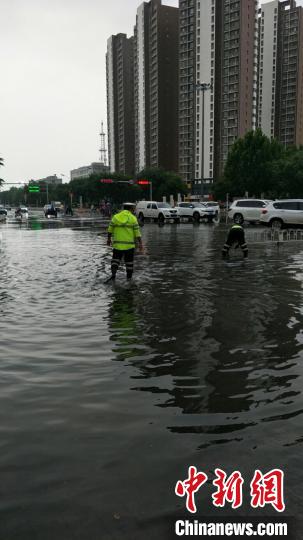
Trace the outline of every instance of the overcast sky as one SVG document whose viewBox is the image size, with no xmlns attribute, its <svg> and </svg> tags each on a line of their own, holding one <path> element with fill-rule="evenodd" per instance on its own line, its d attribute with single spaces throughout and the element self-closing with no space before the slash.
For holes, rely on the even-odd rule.
<svg viewBox="0 0 303 540">
<path fill-rule="evenodd" d="M 1 68 L 0 101 L 0 156 L 4 159 L 5 167 L 1 168 L 0 176 L 8 182 L 27 181 L 32 178 L 37 179 L 53 174 L 63 175 L 63 181 L 69 180 L 70 170 L 99 160 L 100 139 L 99 134 L 102 119 L 106 128 L 106 93 L 105 56 L 107 39 L 110 35 L 122 32 L 131 35 L 135 21 L 136 9 L 142 0 L 1 0 L 0 63 Z M 166 5 L 178 6 L 178 0 L 163 0 Z"/>
</svg>

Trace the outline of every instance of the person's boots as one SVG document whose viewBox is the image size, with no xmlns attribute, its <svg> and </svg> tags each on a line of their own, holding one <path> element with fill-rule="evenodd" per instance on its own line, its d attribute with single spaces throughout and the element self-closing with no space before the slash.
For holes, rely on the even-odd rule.
<svg viewBox="0 0 303 540">
<path fill-rule="evenodd" d="M 112 266 L 111 269 L 111 275 L 112 273 L 111 279 L 114 280 L 115 280 L 117 271 L 117 268 L 114 266 Z"/>
</svg>

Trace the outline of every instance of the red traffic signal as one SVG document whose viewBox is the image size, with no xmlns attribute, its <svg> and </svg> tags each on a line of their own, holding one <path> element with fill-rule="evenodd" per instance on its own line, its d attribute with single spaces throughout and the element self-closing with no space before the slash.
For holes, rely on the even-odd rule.
<svg viewBox="0 0 303 540">
<path fill-rule="evenodd" d="M 115 180 L 106 178 L 104 179 L 100 179 L 100 182 L 102 183 L 111 184 L 109 183 L 114 183 L 114 181 Z"/>
<path fill-rule="evenodd" d="M 40 192 L 46 192 L 47 190 L 47 188 L 46 183 L 42 182 L 39 182 L 40 190 Z"/>
<path fill-rule="evenodd" d="M 137 182 L 138 185 L 144 185 L 142 186 L 146 185 L 149 185 L 150 183 L 150 181 L 143 179 L 139 180 Z"/>
</svg>

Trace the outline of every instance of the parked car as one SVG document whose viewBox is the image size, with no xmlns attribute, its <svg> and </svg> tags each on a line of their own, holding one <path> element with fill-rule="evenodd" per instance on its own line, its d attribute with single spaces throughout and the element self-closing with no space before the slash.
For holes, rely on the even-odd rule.
<svg viewBox="0 0 303 540">
<path fill-rule="evenodd" d="M 54 204 L 46 204 L 43 209 L 44 211 L 45 217 L 48 218 L 53 217 L 57 218 L 58 211 L 57 210 L 53 205 Z"/>
<path fill-rule="evenodd" d="M 0 208 L 0 222 L 6 221 L 7 215 L 7 211 L 4 207 Z"/>
<path fill-rule="evenodd" d="M 23 220 L 27 220 L 29 216 L 29 212 L 27 207 L 23 206 L 19 206 L 21 207 L 16 208 L 15 213 L 15 218 L 22 221 Z"/>
<path fill-rule="evenodd" d="M 266 207 L 261 210 L 260 218 L 260 222 L 264 224 L 268 225 L 274 228 L 281 228 L 285 225 L 303 225 L 303 199 L 284 199 L 286 200 L 281 200 L 270 202 Z"/>
<path fill-rule="evenodd" d="M 168 203 L 153 201 L 139 201 L 136 206 L 135 212 L 140 222 L 143 223 L 146 218 L 149 218 L 163 223 L 167 220 L 172 220 L 176 223 L 180 223 L 180 216 L 178 208 L 172 208 Z"/>
<path fill-rule="evenodd" d="M 219 202 L 211 201 L 205 201 L 204 203 L 207 207 L 212 209 L 215 210 L 217 217 L 220 213 L 220 206 Z"/>
<path fill-rule="evenodd" d="M 176 208 L 178 208 L 180 217 L 187 217 L 197 222 L 204 219 L 208 221 L 213 221 L 216 217 L 216 212 L 214 208 L 208 207 L 206 203 L 190 202 L 181 202 L 177 204 Z"/>
<path fill-rule="evenodd" d="M 241 199 L 233 202 L 230 207 L 228 211 L 228 217 L 234 221 L 234 223 L 242 224 L 245 221 L 251 222 L 251 223 L 260 221 L 260 213 L 263 208 L 266 208 L 270 201 L 262 199 Z"/>
</svg>

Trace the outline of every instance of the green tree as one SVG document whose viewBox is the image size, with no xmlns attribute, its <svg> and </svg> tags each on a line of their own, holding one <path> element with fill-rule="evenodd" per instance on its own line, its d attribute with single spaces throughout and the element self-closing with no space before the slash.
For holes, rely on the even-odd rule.
<svg viewBox="0 0 303 540">
<path fill-rule="evenodd" d="M 122 181 L 123 183 L 104 184 L 100 182 L 100 175 L 92 175 L 88 178 L 80 178 L 73 180 L 69 183 L 69 189 L 73 194 L 73 199 L 79 201 L 81 195 L 84 204 L 88 206 L 92 204 L 100 204 L 101 201 L 105 199 L 115 204 L 121 204 L 122 202 L 127 200 L 131 202 L 141 198 L 141 194 L 142 190 L 139 186 L 133 185 L 127 183 L 131 178 L 127 176 L 117 174 L 107 173 L 106 178 L 112 179 L 118 181 Z"/>
<path fill-rule="evenodd" d="M 282 158 L 273 162 L 272 165 L 272 176 L 274 180 L 273 190 L 271 194 L 272 198 L 302 198 L 303 194 L 303 148 L 290 147 L 286 150 Z"/>
<path fill-rule="evenodd" d="M 188 191 L 187 187 L 182 179 L 175 173 L 166 171 L 160 168 L 148 168 L 141 171 L 137 176 L 138 179 L 146 179 L 152 181 L 153 197 L 154 200 L 162 200 L 162 196 L 170 197 L 168 196 L 173 195 L 176 200 L 178 194 L 185 195 Z M 144 198 L 148 198 L 150 194 L 148 194 L 145 189 Z"/>
<path fill-rule="evenodd" d="M 237 139 L 230 150 L 225 167 L 222 180 L 215 189 L 219 192 L 224 191 L 232 196 L 243 196 L 246 191 L 251 196 L 260 196 L 262 193 L 267 194 L 271 192 L 275 189 L 275 171 L 273 166 L 273 162 L 282 158 L 284 153 L 282 145 L 276 140 L 271 140 L 263 133 L 260 128 L 255 131 L 250 131 L 242 138 Z"/>
<path fill-rule="evenodd" d="M 127 183 L 133 178 L 116 173 L 106 173 L 106 178 L 110 178 L 117 182 L 106 184 L 100 182 L 101 175 L 92 175 L 88 178 L 77 178 L 65 184 L 53 185 L 48 185 L 48 195 L 49 201 L 60 201 L 65 204 L 69 204 L 70 200 L 70 193 L 73 193 L 73 202 L 78 204 L 81 196 L 84 206 L 99 205 L 103 199 L 109 201 L 114 205 L 119 205 L 125 201 L 134 202 L 144 198 L 149 199 L 150 193 L 149 186 L 142 186 Z M 187 193 L 187 188 L 183 181 L 176 174 L 159 169 L 149 169 L 141 172 L 136 178 L 145 178 L 151 180 L 153 184 L 153 199 L 162 201 L 162 197 L 172 195 L 176 198 L 178 193 L 183 194 Z M 0 194 L 0 202 L 4 201 L 11 205 L 15 205 L 25 201 L 25 196 L 23 188 L 11 188 L 10 190 Z M 46 202 L 46 193 L 40 193 L 38 194 L 26 193 L 26 202 L 31 206 L 43 206 Z"/>
</svg>

